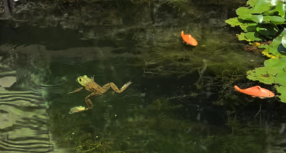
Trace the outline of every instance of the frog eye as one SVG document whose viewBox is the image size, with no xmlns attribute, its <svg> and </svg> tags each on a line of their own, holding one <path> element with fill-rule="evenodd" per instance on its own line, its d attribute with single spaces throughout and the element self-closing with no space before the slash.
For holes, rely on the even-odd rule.
<svg viewBox="0 0 286 153">
<path fill-rule="evenodd" d="M 80 77 L 79 79 L 80 83 L 82 80 Z"/>
</svg>

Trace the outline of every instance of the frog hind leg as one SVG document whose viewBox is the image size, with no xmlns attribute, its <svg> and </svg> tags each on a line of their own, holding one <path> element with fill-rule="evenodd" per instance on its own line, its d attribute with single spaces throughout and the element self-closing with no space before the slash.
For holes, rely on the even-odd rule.
<svg viewBox="0 0 286 153">
<path fill-rule="evenodd" d="M 120 93 L 124 91 L 132 82 L 128 81 L 130 82 L 128 82 L 122 86 L 120 90 L 119 90 L 117 86 L 112 82 L 109 83 L 110 87 L 117 93 Z"/>
<path fill-rule="evenodd" d="M 106 92 L 110 87 L 110 83 L 105 84 L 104 86 L 102 86 L 100 91 L 102 94 Z"/>
<path fill-rule="evenodd" d="M 87 109 L 92 109 L 93 107 L 92 100 L 91 102 L 90 98 L 95 96 L 99 96 L 102 94 L 98 93 L 92 93 L 86 97 L 85 100 L 87 107 Z"/>
</svg>

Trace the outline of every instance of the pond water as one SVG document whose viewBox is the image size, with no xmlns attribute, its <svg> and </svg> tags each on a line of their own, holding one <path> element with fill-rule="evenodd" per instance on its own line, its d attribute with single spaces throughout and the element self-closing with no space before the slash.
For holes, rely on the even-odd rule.
<svg viewBox="0 0 286 153">
<path fill-rule="evenodd" d="M 0 21 L 0 61 L 1 65 L 0 82 L 0 118 L 0 151 L 4 153 L 33 152 L 37 153 L 44 152 L 128 153 L 185 153 L 189 152 L 200 153 L 256 153 L 281 151 L 285 126 L 284 115 L 285 106 L 277 99 L 257 99 L 234 91 L 233 86 L 238 85 L 243 88 L 256 85 L 257 83 L 246 80 L 245 72 L 262 64 L 264 59 L 261 55 L 243 50 L 244 44 L 237 41 L 234 33 L 228 29 L 213 27 L 202 20 L 195 22 L 183 21 L 184 17 L 179 17 L 176 25 L 168 25 L 156 24 L 145 26 L 128 23 L 123 26 L 82 26 L 81 30 L 73 29 L 64 29 L 60 26 L 45 28 L 23 23 L 17 23 L 6 21 Z M 68 94 L 81 86 L 76 79 L 85 75 L 90 78 L 94 77 L 94 81 L 101 86 L 113 82 L 119 89 L 128 82 L 133 82 L 121 93 L 117 93 L 111 88 L 100 96 L 95 96 L 90 98 L 94 108 L 85 111 L 70 113 L 71 108 L 80 106 L 87 107 L 85 99 L 91 92 L 84 89 L 76 93 Z M 195 47 L 184 44 L 180 37 L 180 32 L 185 29 L 197 38 L 199 45 Z M 271 86 L 259 85 L 272 90 Z"/>
</svg>

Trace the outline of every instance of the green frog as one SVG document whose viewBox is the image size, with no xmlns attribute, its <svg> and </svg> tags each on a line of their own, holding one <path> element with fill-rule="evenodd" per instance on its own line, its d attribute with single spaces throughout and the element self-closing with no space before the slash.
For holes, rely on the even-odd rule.
<svg viewBox="0 0 286 153">
<path fill-rule="evenodd" d="M 91 97 L 95 96 L 99 96 L 103 94 L 111 87 L 116 93 L 120 93 L 124 91 L 132 82 L 130 82 L 130 81 L 123 85 L 119 91 L 118 87 L 112 82 L 108 83 L 103 86 L 102 87 L 95 82 L 94 81 L 94 77 L 90 78 L 85 75 L 83 76 L 79 76 L 77 79 L 78 83 L 82 85 L 84 87 L 81 87 L 71 92 L 69 92 L 69 94 L 78 92 L 82 90 L 85 87 L 86 90 L 92 92 L 86 98 L 85 96 L 85 100 L 87 107 L 86 109 L 92 109 L 93 107 L 93 105 L 90 99 Z"/>
</svg>

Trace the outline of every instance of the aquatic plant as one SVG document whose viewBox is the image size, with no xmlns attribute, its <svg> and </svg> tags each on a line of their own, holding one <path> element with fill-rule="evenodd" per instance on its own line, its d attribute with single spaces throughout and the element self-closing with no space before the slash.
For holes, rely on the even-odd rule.
<svg viewBox="0 0 286 153">
<path fill-rule="evenodd" d="M 286 68 L 285 64 L 286 60 L 286 37 L 285 21 L 286 5 L 282 1 L 250 0 L 247 3 L 248 7 L 241 7 L 236 10 L 238 17 L 227 19 L 229 20 L 224 21 L 229 24 L 233 27 L 236 26 L 240 26 L 243 31 L 242 33 L 237 35 L 237 36 L 240 41 L 244 40 L 250 43 L 257 41 L 274 40 L 269 44 L 264 44 L 258 47 L 266 49 L 261 53 L 270 58 L 264 62 L 264 67 L 260 67 L 253 70 L 247 71 L 247 78 L 254 81 L 258 81 L 267 84 L 276 84 L 275 88 L 281 95 L 278 96 L 282 102 L 286 102 Z"/>
<path fill-rule="evenodd" d="M 279 28 L 279 26 L 285 24 L 285 12 L 286 8 L 285 4 L 283 4 L 282 0 L 281 2 L 261 0 L 249 0 L 247 3 L 248 7 L 241 7 L 236 10 L 236 15 L 237 13 L 238 17 L 228 19 L 228 20 L 224 21 L 229 24 L 233 27 L 236 26 L 240 26 L 240 27 L 244 32 L 241 33 L 237 35 L 237 36 L 239 40 L 254 41 L 259 41 L 267 39 L 273 39 L 281 32 L 281 28 Z"/>
</svg>

